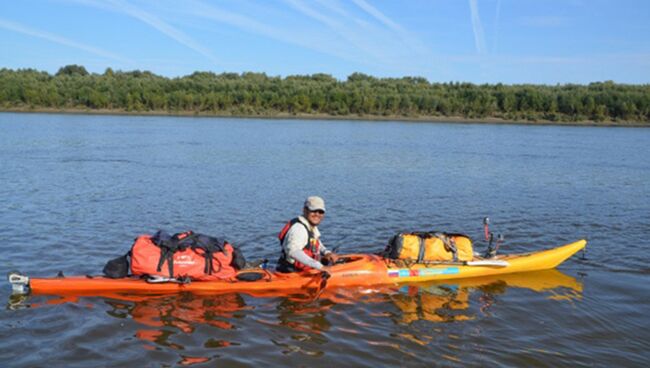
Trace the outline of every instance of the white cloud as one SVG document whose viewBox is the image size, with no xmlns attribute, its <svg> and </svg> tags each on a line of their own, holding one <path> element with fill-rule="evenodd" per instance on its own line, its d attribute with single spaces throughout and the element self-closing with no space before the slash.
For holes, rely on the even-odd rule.
<svg viewBox="0 0 650 368">
<path fill-rule="evenodd" d="M 181 44 L 201 54 L 213 62 L 218 63 L 218 59 L 213 54 L 210 50 L 197 42 L 192 38 L 180 30 L 174 27 L 153 14 L 137 7 L 127 2 L 120 0 L 97 1 L 93 0 L 76 0 L 75 2 L 119 13 L 123 13 L 144 23 L 150 26 Z"/>
<path fill-rule="evenodd" d="M 471 13 L 471 18 L 476 48 L 478 53 L 482 55 L 486 53 L 485 39 L 482 25 L 480 19 L 478 7 L 477 0 L 469 0 L 470 9 Z"/>
<path fill-rule="evenodd" d="M 370 56 L 370 60 L 383 60 L 385 57 L 385 50 L 375 47 L 374 43 L 369 40 L 365 32 L 360 32 L 358 28 L 353 27 L 349 24 L 341 23 L 338 18 L 333 17 L 317 11 L 305 2 L 297 0 L 283 0 L 289 5 L 299 12 L 323 24 L 346 42 L 348 46 L 353 47 L 347 47 L 349 54 L 357 54 L 357 50 L 361 50 L 365 56 L 356 57 L 357 62 L 368 62 Z"/>
<path fill-rule="evenodd" d="M 36 29 L 20 24 L 6 20 L 0 19 L 0 27 L 8 30 L 47 40 L 59 44 L 78 49 L 100 56 L 123 62 L 130 63 L 130 61 L 118 55 L 99 48 L 74 41 L 64 37 Z"/>
<path fill-rule="evenodd" d="M 350 54 L 343 49 L 340 45 L 323 41 L 315 42 L 307 36 L 307 32 L 297 32 L 287 29 L 276 28 L 256 19 L 219 8 L 194 0 L 187 0 L 190 5 L 182 11 L 193 17 L 197 17 L 226 24 L 250 33 L 259 35 L 285 43 L 299 46 L 311 50 L 332 55 L 345 60 L 353 60 Z"/>
<path fill-rule="evenodd" d="M 402 27 L 386 16 L 376 8 L 369 4 L 364 0 L 353 0 L 354 3 L 362 9 L 385 25 L 394 30 L 401 33 L 405 33 Z"/>
<path fill-rule="evenodd" d="M 494 28 L 494 34 L 493 36 L 494 38 L 493 53 L 497 54 L 498 50 L 499 30 L 500 14 L 501 4 L 501 0 L 497 0 L 496 9 Z"/>
</svg>

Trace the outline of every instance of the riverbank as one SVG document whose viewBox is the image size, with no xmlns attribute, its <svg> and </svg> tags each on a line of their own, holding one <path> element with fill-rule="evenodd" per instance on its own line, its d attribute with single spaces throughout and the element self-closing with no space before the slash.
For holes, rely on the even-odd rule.
<svg viewBox="0 0 650 368">
<path fill-rule="evenodd" d="M 390 121 L 436 123 L 458 123 L 491 124 L 540 125 L 571 126 L 632 127 L 650 127 L 650 123 L 627 121 L 595 121 L 591 120 L 569 121 L 554 121 L 541 119 L 533 120 L 512 120 L 495 117 L 473 118 L 458 116 L 414 116 L 392 115 L 387 116 L 350 114 L 346 115 L 312 114 L 301 113 L 245 114 L 181 111 L 128 111 L 120 109 L 78 109 L 68 108 L 64 109 L 46 108 L 1 108 L 0 112 L 21 113 L 81 114 L 98 115 L 143 116 L 171 116 L 232 118 L 251 119 L 279 119 L 325 120 L 382 121 Z"/>
</svg>

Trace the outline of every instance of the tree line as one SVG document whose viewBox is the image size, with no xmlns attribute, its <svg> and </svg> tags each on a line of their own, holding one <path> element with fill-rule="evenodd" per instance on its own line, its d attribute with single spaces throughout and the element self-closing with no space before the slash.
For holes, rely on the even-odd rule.
<svg viewBox="0 0 650 368">
<path fill-rule="evenodd" d="M 0 109 L 67 109 L 116 110 L 136 113 L 145 112 L 188 113 L 224 115 L 271 116 L 280 114 L 379 117 L 438 118 L 442 117 L 487 118 L 500 118 L 508 120 L 584 121 L 591 120 L 599 122 L 624 121 L 650 123 L 650 85 L 618 84 L 610 81 L 591 83 L 587 85 L 569 84 L 551 86 L 527 84 L 514 85 L 458 83 L 432 83 L 421 77 L 378 78 L 355 72 L 342 82 L 327 74 L 321 74 L 275 77 L 260 73 L 228 73 L 196 72 L 188 76 L 168 78 L 145 71 L 114 71 L 109 67 L 103 74 L 89 73 L 83 66 L 69 65 L 60 68 L 55 75 L 32 69 L 0 69 Z"/>
</svg>

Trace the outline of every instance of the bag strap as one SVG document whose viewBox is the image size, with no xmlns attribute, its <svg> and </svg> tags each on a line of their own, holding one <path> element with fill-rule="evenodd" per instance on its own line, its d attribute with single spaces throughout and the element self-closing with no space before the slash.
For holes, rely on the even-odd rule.
<svg viewBox="0 0 650 368">
<path fill-rule="evenodd" d="M 417 262 L 420 263 L 424 259 L 425 253 L 425 238 L 422 236 L 418 234 L 419 248 L 418 258 Z"/>
<path fill-rule="evenodd" d="M 164 231 L 160 230 L 151 238 L 154 244 L 160 248 L 160 257 L 156 268 L 157 272 L 161 272 L 163 264 L 167 261 L 168 270 L 170 279 L 174 277 L 174 271 L 173 256 L 181 247 L 180 241 L 194 234 L 190 231 L 183 233 L 178 233 L 172 236 Z"/>
<path fill-rule="evenodd" d="M 197 241 L 196 240 L 199 235 L 190 230 L 189 231 L 174 234 L 172 237 L 172 241 L 176 242 L 176 250 L 174 251 L 180 250 L 184 250 L 195 245 Z"/>
<path fill-rule="evenodd" d="M 198 253 L 197 250 L 199 249 L 203 251 L 204 263 L 204 273 L 208 275 L 219 272 L 222 267 L 221 261 L 217 260 L 219 264 L 219 268 L 215 270 L 213 264 L 214 258 L 214 254 L 220 252 L 225 253 L 226 251 L 225 247 L 226 241 L 222 241 L 218 238 L 200 234 L 194 234 L 187 240 L 191 242 L 189 246 L 190 246 L 192 250 Z"/>
<path fill-rule="evenodd" d="M 168 269 L 170 277 L 172 279 L 174 274 L 173 269 L 173 256 L 177 249 L 176 247 L 169 247 L 163 246 L 159 248 L 161 249 L 161 253 L 158 264 L 156 268 L 157 272 L 161 272 L 163 263 L 167 260 Z"/>
<path fill-rule="evenodd" d="M 445 249 L 453 254 L 453 260 L 456 261 L 458 260 L 457 248 L 454 240 L 453 237 L 446 233 L 442 232 L 435 232 L 431 233 L 428 233 L 432 236 L 436 237 L 442 241 L 444 245 Z"/>
</svg>

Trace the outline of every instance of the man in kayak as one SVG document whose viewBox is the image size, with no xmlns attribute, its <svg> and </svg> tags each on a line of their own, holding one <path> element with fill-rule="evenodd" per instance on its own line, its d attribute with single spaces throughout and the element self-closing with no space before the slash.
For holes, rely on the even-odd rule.
<svg viewBox="0 0 650 368">
<path fill-rule="evenodd" d="M 316 196 L 312 196 L 307 198 L 304 204 L 302 215 L 289 221 L 284 227 L 278 236 L 282 249 L 282 253 L 278 261 L 277 270 L 281 272 L 297 272 L 310 269 L 327 270 L 329 267 L 320 262 L 322 258 L 330 265 L 337 261 L 337 255 L 327 249 L 320 240 L 320 233 L 317 226 L 322 222 L 325 214 L 325 204 L 323 198 Z"/>
</svg>

